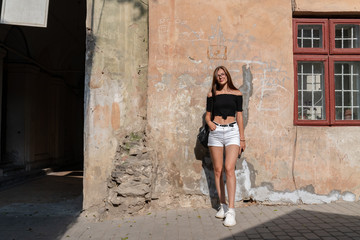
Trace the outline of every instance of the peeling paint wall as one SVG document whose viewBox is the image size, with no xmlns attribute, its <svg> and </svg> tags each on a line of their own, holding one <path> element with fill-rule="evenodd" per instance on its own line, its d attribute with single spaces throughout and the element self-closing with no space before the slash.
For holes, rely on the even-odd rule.
<svg viewBox="0 0 360 240">
<path fill-rule="evenodd" d="M 111 174 L 117 149 L 125 137 L 131 133 L 144 131 L 146 122 L 146 114 L 148 43 L 148 27 L 147 20 L 148 16 L 147 1 L 127 0 L 113 0 L 109 1 L 93 0 L 87 2 L 87 40 L 86 63 L 85 92 L 85 119 L 84 180 L 84 209 L 97 208 L 104 205 L 104 200 L 107 196 L 107 181 Z"/>
<path fill-rule="evenodd" d="M 351 13 L 359 13 L 360 9 L 360 2 L 355 0 L 343 0 L 340 2 L 336 0 L 319 0 L 315 1 L 309 0 L 292 0 L 293 2 L 295 13 L 301 12 L 314 13 L 338 13 L 342 14 Z"/>
<path fill-rule="evenodd" d="M 158 0 L 143 1 L 139 0 L 116 0 L 106 1 L 94 0 L 88 2 L 86 73 L 84 209 L 102 206 L 107 191 L 106 180 L 111 174 L 117 149 L 125 137 L 133 132 L 146 131 L 146 142 L 154 152 L 151 198 L 153 206 L 196 206 L 210 203 L 216 198 L 211 161 L 207 150 L 197 143 L 196 136 L 204 121 L 206 95 L 210 88 L 213 70 L 220 65 L 225 65 L 229 70 L 237 87 L 244 93 L 244 104 L 245 132 L 248 147 L 236 165 L 237 185 L 236 201 L 252 198 L 259 201 L 306 203 L 328 202 L 338 200 L 355 201 L 360 195 L 360 182 L 356 177 L 360 172 L 359 150 L 360 132 L 359 127 L 301 127 L 293 125 L 294 80 L 292 34 L 292 16 L 316 12 L 320 15 L 343 14 L 353 14 L 359 11 L 359 2 L 351 0 L 340 1 L 274 0 L 230 0 L 221 2 L 213 0 L 194 0 L 190 1 Z M 147 26 L 149 31 L 149 56 L 147 52 Z M 150 16 L 147 23 L 147 8 Z"/>
<path fill-rule="evenodd" d="M 148 107 L 148 133 L 158 154 L 159 167 L 157 189 L 160 194 L 170 192 L 186 194 L 202 194 L 199 187 L 203 163 L 193 155 L 200 151 L 196 143 L 196 138 L 205 110 L 206 95 L 210 87 L 213 69 L 219 65 L 225 65 L 229 70 L 236 84 L 243 91 L 245 98 L 245 115 L 247 119 L 246 133 L 248 148 L 243 157 L 250 160 L 259 174 L 254 183 L 260 185 L 261 182 L 274 182 L 274 187 L 281 189 L 293 189 L 290 163 L 294 144 L 288 145 L 294 138 L 295 131 L 292 122 L 293 75 L 292 58 L 292 30 L 291 25 L 292 13 L 290 1 L 229 1 L 220 4 L 216 1 L 198 1 L 187 2 L 167 1 L 150 1 L 150 39 Z M 246 74 L 251 75 L 251 81 L 245 82 Z M 207 13 L 203 14 L 205 8 Z"/>
<path fill-rule="evenodd" d="M 359 182 L 355 177 L 360 171 L 360 165 L 357 144 L 360 134 L 359 127 L 298 127 L 293 125 L 293 108 L 294 86 L 292 38 L 292 13 L 313 12 L 332 13 L 340 11 L 350 13 L 357 10 L 359 3 L 350 0 L 342 3 L 335 1 L 284 1 L 280 0 L 268 1 L 252 1 L 248 0 L 219 2 L 213 0 L 177 1 L 151 0 L 150 4 L 149 33 L 148 120 L 147 133 L 157 154 L 158 171 L 155 191 L 160 197 L 159 204 L 164 205 L 170 203 L 182 205 L 199 204 L 210 199 L 202 195 L 216 196 L 212 182 L 212 168 L 208 153 L 196 143 L 196 134 L 203 123 L 206 95 L 210 87 L 213 69 L 219 65 L 225 65 L 229 70 L 236 84 L 245 96 L 244 111 L 246 122 L 245 134 L 247 139 L 247 149 L 237 164 L 238 200 L 251 197 L 259 201 L 316 203 L 344 199 L 357 199 L 360 193 Z M 246 171 L 251 166 L 251 174 Z"/>
</svg>

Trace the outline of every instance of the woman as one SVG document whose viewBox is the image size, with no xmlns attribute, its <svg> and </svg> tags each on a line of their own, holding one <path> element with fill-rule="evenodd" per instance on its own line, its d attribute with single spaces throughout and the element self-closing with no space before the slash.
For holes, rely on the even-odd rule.
<svg viewBox="0 0 360 240">
<path fill-rule="evenodd" d="M 220 206 L 219 210 L 216 214 L 217 218 L 225 219 L 223 223 L 227 227 L 236 225 L 234 206 L 236 185 L 235 166 L 238 157 L 245 148 L 245 142 L 243 122 L 242 111 L 242 93 L 234 86 L 230 75 L 227 69 L 223 66 L 219 66 L 214 71 L 213 75 L 212 88 L 207 97 L 207 110 L 205 120 L 210 129 L 208 144 L 213 165 L 215 177 L 215 183 L 220 201 Z M 228 197 L 229 209 L 226 204 L 223 176 L 224 165 L 223 167 L 224 148 L 225 150 L 225 166 L 226 182 Z"/>
</svg>

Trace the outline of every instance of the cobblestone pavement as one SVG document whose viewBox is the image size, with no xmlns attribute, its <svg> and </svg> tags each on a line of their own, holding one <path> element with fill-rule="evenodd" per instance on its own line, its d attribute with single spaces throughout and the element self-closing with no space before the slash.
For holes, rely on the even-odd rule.
<svg viewBox="0 0 360 240">
<path fill-rule="evenodd" d="M 49 209 L 54 206 L 49 205 L 37 206 L 15 206 L 13 210 L 5 207 L 0 208 L 0 239 L 117 239 L 121 240 L 156 239 L 268 239 L 360 239 L 360 202 L 345 202 L 316 205 L 269 206 L 261 205 L 254 205 L 236 209 L 236 215 L 237 225 L 229 228 L 223 226 L 222 221 L 214 217 L 216 210 L 211 208 L 203 209 L 175 209 L 164 211 L 149 212 L 145 215 L 96 222 L 93 216 L 80 215 L 74 211 L 70 210 L 66 211 L 68 201 L 62 205 L 64 211 L 55 210 L 56 214 L 49 214 Z M 42 212 L 41 207 L 46 208 Z"/>
<path fill-rule="evenodd" d="M 174 239 L 194 240 L 201 239 L 316 239 L 360 239 L 360 202 L 341 202 L 328 204 L 310 205 L 279 205 L 275 206 L 257 205 L 243 206 L 236 208 L 236 215 L 237 225 L 229 228 L 223 226 L 222 221 L 214 217 L 216 210 L 210 207 L 202 209 L 173 209 L 165 211 L 150 211 L 141 216 L 129 217 L 96 222 L 94 217 L 84 213 L 80 214 L 82 205 L 82 178 L 80 172 L 65 172 L 55 173 L 0 191 L 0 240 L 29 240 L 36 239 L 47 240 L 90 239 L 113 240 Z"/>
</svg>

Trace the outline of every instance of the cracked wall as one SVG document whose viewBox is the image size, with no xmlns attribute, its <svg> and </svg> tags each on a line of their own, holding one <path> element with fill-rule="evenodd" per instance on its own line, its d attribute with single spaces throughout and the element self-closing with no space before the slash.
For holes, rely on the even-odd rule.
<svg viewBox="0 0 360 240">
<path fill-rule="evenodd" d="M 196 137 L 199 128 L 203 123 L 203 116 L 205 112 L 205 99 L 210 87 L 213 69 L 219 65 L 225 65 L 229 70 L 236 84 L 244 94 L 246 127 L 247 149 L 237 164 L 237 200 L 252 198 L 259 201 L 302 203 L 314 203 L 340 200 L 356 200 L 360 194 L 359 181 L 354 177 L 360 170 L 356 145 L 360 133 L 357 127 L 336 128 L 332 127 L 298 127 L 293 125 L 293 112 L 294 82 L 292 44 L 292 14 L 309 13 L 318 11 L 322 5 L 323 12 L 333 13 L 339 11 L 356 12 L 359 4 L 349 0 L 343 4 L 336 1 L 317 3 L 306 1 L 248 1 L 229 1 L 219 4 L 215 1 L 172 1 L 155 0 L 150 2 L 150 17 L 149 22 L 150 40 L 148 90 L 148 120 L 147 131 L 151 140 L 151 145 L 157 155 L 158 170 L 154 193 L 160 196 L 159 204 L 198 205 L 216 197 L 211 162 L 206 151 L 197 144 Z"/>
<path fill-rule="evenodd" d="M 360 192 L 358 176 L 360 170 L 359 151 L 360 131 L 358 127 L 298 127 L 293 125 L 294 82 L 292 44 L 292 15 L 310 14 L 314 12 L 321 14 L 353 14 L 359 12 L 359 2 L 350 0 L 340 1 L 276 0 L 271 1 L 231 0 L 222 3 L 212 0 L 177 1 L 173 0 L 149 0 L 149 21 L 147 22 L 147 2 L 132 0 L 116 0 L 106 1 L 94 0 L 88 2 L 85 107 L 85 158 L 84 209 L 102 207 L 107 196 L 109 178 L 115 166 L 114 161 L 118 156 L 117 152 L 125 137 L 135 132 L 145 132 L 148 146 L 152 151 L 151 205 L 160 207 L 179 206 L 202 206 L 211 202 L 216 196 L 209 152 L 197 143 L 196 136 L 203 123 L 206 95 L 210 88 L 214 67 L 224 64 L 229 70 L 236 84 L 244 94 L 245 133 L 247 140 L 247 148 L 236 165 L 237 185 L 236 201 L 252 198 L 259 201 L 299 203 L 313 203 L 334 201 L 340 199 L 351 201 L 358 199 Z M 120 196 L 112 194 L 110 201 L 116 205 Z M 147 26 L 149 31 L 149 55 L 147 55 Z M 119 168 L 118 174 L 122 174 L 123 169 Z"/>
<path fill-rule="evenodd" d="M 104 209 L 108 193 L 108 181 L 116 164 L 117 150 L 129 134 L 140 132 L 144 132 L 146 123 L 148 40 L 147 1 L 129 0 L 112 0 L 108 1 L 96 0 L 87 1 L 87 38 L 86 61 L 85 92 L 84 158 L 84 209 Z"/>
</svg>

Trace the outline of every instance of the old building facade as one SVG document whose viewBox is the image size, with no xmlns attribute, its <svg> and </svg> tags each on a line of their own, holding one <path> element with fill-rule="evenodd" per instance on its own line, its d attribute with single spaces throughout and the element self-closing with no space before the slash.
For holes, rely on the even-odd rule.
<svg viewBox="0 0 360 240">
<path fill-rule="evenodd" d="M 0 177 L 5 177 L 6 166 L 21 166 L 24 172 L 52 165 L 81 164 L 82 158 L 84 164 L 83 209 L 103 213 L 135 213 L 147 207 L 209 206 L 217 201 L 209 152 L 198 143 L 196 137 L 203 123 L 206 95 L 210 88 L 214 68 L 222 64 L 228 68 L 236 85 L 244 94 L 245 133 L 247 148 L 236 164 L 237 188 L 236 201 L 251 199 L 260 202 L 285 203 L 323 203 L 340 200 L 358 201 L 360 196 L 359 125 L 360 109 L 359 76 L 360 2 L 353 0 L 336 1 L 332 0 L 229 0 L 225 1 L 205 0 L 184 1 L 168 0 L 93 0 L 73 2 L 59 1 L 49 1 L 49 20 L 45 29 L 34 29 L 4 25 L 0 26 L 2 70 L 2 112 Z"/>
<path fill-rule="evenodd" d="M 297 86 L 300 64 L 309 64 L 309 59 L 295 61 L 293 39 L 299 39 L 292 23 L 298 19 L 321 19 L 326 22 L 335 19 L 359 19 L 360 3 L 352 0 L 341 1 L 323 0 L 319 1 L 297 0 L 252 1 L 248 0 L 214 1 L 166 1 L 162 0 L 138 1 L 107 1 L 103 4 L 97 0 L 88 2 L 87 35 L 86 92 L 84 209 L 127 205 L 125 198 L 130 197 L 159 206 L 199 206 L 210 203 L 215 196 L 211 164 L 207 150 L 198 145 L 196 137 L 205 113 L 205 98 L 212 80 L 212 70 L 219 65 L 224 65 L 229 69 L 236 84 L 243 93 L 246 124 L 247 149 L 237 162 L 237 201 L 251 198 L 257 201 L 301 203 L 316 203 L 342 200 L 357 201 L 360 193 L 358 175 L 360 168 L 358 149 L 360 132 L 356 114 L 349 126 L 337 126 L 331 123 L 331 100 L 324 101 L 325 124 L 318 126 L 315 120 L 298 110 L 304 102 L 296 100 L 302 90 Z M 146 168 L 152 173 L 143 178 L 142 171 L 134 172 L 131 166 L 147 153 L 145 164 L 136 169 Z M 141 140 L 124 150 L 132 135 Z M 323 95 L 333 99 L 335 94 L 324 87 Z M 331 74 L 324 70 L 320 76 L 325 83 Z M 119 169 L 126 164 L 122 174 L 113 169 Z M 109 185 L 109 177 L 116 182 Z M 324 40 L 333 37 L 322 35 Z M 315 23 L 308 23 L 305 28 Z M 329 34 L 324 27 L 323 32 Z"/>
</svg>

